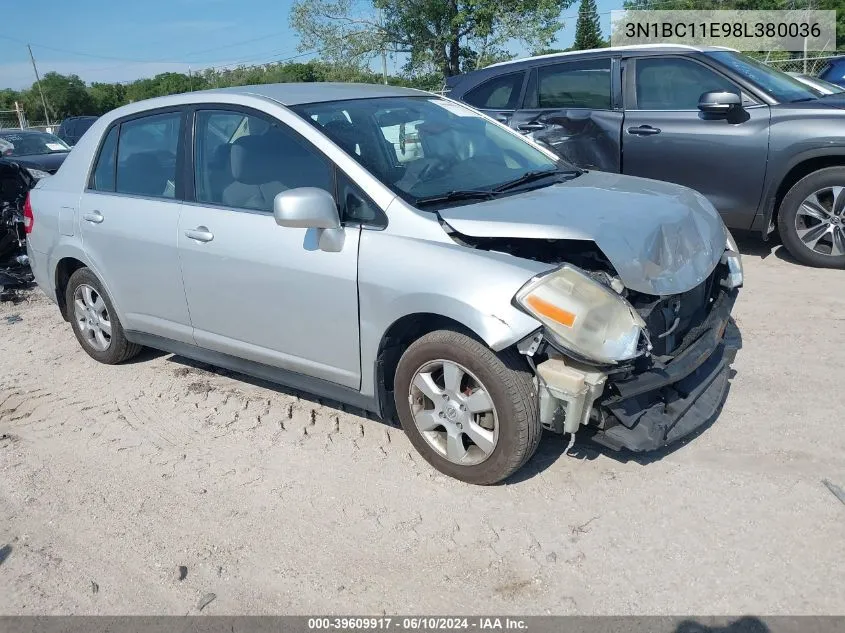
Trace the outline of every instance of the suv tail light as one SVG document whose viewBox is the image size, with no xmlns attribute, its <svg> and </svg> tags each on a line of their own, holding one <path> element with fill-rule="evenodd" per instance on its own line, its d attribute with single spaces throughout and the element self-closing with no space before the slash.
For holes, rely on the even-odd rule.
<svg viewBox="0 0 845 633">
<path fill-rule="evenodd" d="M 27 193 L 24 205 L 24 228 L 27 235 L 31 233 L 33 229 L 34 223 L 34 217 L 32 208 L 30 200 L 30 193 Z"/>
</svg>

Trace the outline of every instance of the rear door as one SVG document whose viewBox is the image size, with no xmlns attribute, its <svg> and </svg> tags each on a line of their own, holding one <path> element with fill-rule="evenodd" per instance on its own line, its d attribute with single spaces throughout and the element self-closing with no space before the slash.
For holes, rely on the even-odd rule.
<svg viewBox="0 0 845 633">
<path fill-rule="evenodd" d="M 570 163 L 583 168 L 614 172 L 620 169 L 620 138 L 623 115 L 621 108 L 621 84 L 618 60 L 605 57 L 541 65 L 531 71 L 522 108 L 515 113 L 510 122 L 511 127 L 546 145 Z"/>
<path fill-rule="evenodd" d="M 502 123 L 509 124 L 515 110 L 521 101 L 525 81 L 527 73 L 523 71 L 517 71 L 496 76 L 467 91 L 460 99 Z"/>
<path fill-rule="evenodd" d="M 758 103 L 717 70 L 689 57 L 675 56 L 629 58 L 625 64 L 625 108 L 622 168 L 623 173 L 677 183 L 690 187 L 705 195 L 721 214 L 728 226 L 743 229 L 750 228 L 760 201 L 767 164 L 770 111 L 768 106 Z M 703 92 L 720 90 L 742 95 L 744 108 L 733 116 L 719 116 L 704 114 L 696 107 Z"/>
<path fill-rule="evenodd" d="M 211 105 L 196 109 L 194 121 L 192 200 L 184 204 L 178 234 L 183 279 L 197 346 L 355 388 L 360 387 L 360 362 L 357 281 L 357 260 L 360 224 L 346 224 L 343 246 L 339 252 L 325 252 L 317 246 L 317 229 L 279 227 L 273 216 L 273 199 L 278 192 L 301 187 L 318 187 L 335 194 L 334 165 L 310 143 L 280 121 L 253 110 Z"/>
<path fill-rule="evenodd" d="M 124 328 L 153 334 L 188 343 L 192 342 L 190 322 L 180 272 L 176 238 L 180 211 L 181 183 L 178 178 L 184 113 L 178 109 L 170 109 L 124 119 L 113 125 L 104 137 L 87 188 L 80 200 L 80 225 L 83 244 L 97 275 L 106 286 L 122 318 Z"/>
</svg>

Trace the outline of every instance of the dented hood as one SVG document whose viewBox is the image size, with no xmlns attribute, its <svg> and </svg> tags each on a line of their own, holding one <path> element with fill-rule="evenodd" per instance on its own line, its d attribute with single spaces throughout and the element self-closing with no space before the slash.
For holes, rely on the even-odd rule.
<svg viewBox="0 0 845 633">
<path fill-rule="evenodd" d="M 690 189 L 669 183 L 601 172 L 589 172 L 566 182 L 488 201 L 439 210 L 441 217 L 459 233 L 473 237 L 520 238 L 593 241 L 611 262 L 626 287 L 643 293 L 662 295 L 685 292 L 701 283 L 713 270 L 725 249 L 727 234 L 722 220 L 712 205 L 700 194 Z M 561 251 L 561 261 L 566 261 L 566 252 Z"/>
</svg>

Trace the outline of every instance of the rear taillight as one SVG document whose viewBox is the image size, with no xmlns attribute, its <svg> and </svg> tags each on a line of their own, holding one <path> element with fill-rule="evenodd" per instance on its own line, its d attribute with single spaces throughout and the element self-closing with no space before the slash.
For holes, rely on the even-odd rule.
<svg viewBox="0 0 845 633">
<path fill-rule="evenodd" d="M 24 226 L 26 235 L 32 232 L 34 224 L 34 217 L 32 208 L 30 200 L 30 194 L 28 193 L 25 200 L 24 207 Z"/>
</svg>

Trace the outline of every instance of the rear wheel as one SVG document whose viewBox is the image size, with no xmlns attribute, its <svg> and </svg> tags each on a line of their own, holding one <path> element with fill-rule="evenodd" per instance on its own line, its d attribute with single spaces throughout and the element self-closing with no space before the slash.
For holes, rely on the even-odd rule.
<svg viewBox="0 0 845 633">
<path fill-rule="evenodd" d="M 517 353 L 512 350 L 496 353 L 469 336 L 448 329 L 427 334 L 408 347 L 399 362 L 394 383 L 396 406 L 404 430 L 415 447 L 426 460 L 443 473 L 469 483 L 485 485 L 499 482 L 520 468 L 536 451 L 542 433 L 533 376 Z"/>
<path fill-rule="evenodd" d="M 845 167 L 830 167 L 810 174 L 794 185 L 784 198 L 779 211 L 778 227 L 782 241 L 792 255 L 802 263 L 818 267 L 845 268 Z"/>
<path fill-rule="evenodd" d="M 127 360 L 137 355 L 141 351 L 142 346 L 129 342 L 126 338 L 111 301 L 100 282 L 89 268 L 80 268 L 73 273 L 69 280 L 65 297 L 68 315 L 78 341 L 86 353 L 97 361 L 107 364 L 116 364 Z"/>
</svg>

